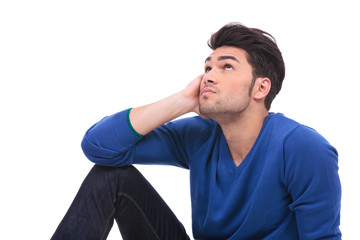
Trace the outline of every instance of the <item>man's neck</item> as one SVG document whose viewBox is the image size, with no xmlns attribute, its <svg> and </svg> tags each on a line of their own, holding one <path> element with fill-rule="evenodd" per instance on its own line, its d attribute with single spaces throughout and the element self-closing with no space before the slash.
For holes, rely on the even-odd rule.
<svg viewBox="0 0 360 240">
<path fill-rule="evenodd" d="M 255 142 L 261 130 L 264 120 L 269 113 L 266 111 L 260 111 L 262 112 L 253 113 L 245 112 L 240 114 L 239 118 L 233 120 L 228 122 L 219 122 L 227 142 L 230 153 L 234 162 L 236 166 L 239 166 L 251 149 Z"/>
</svg>

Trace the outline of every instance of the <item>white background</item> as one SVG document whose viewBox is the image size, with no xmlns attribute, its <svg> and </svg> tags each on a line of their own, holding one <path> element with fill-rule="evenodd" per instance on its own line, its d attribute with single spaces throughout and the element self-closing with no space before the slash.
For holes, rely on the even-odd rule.
<svg viewBox="0 0 360 240">
<path fill-rule="evenodd" d="M 287 71 L 282 91 L 273 104 L 272 111 L 285 113 L 289 117 L 316 129 L 338 149 L 340 173 L 343 189 L 341 228 L 344 239 L 353 239 L 358 236 L 359 196 L 360 175 L 359 170 L 359 126 L 357 118 L 359 109 L 359 24 L 360 20 L 356 1 L 210 1 L 100 1 L 86 0 L 39 1 L 2 0 L 0 4 L 0 94 L 1 113 L 0 136 L 0 214 L 1 222 L 0 239 L 49 239 L 68 208 L 80 185 L 92 165 L 83 155 L 80 146 L 82 136 L 89 127 L 103 117 L 129 107 L 133 107 L 152 102 L 167 96 L 185 87 L 189 81 L 202 72 L 204 59 L 211 53 L 206 44 L 210 34 L 228 22 L 237 21 L 251 27 L 261 28 L 275 36 L 285 59 Z M 191 221 L 188 172 L 174 167 L 140 166 L 141 171 L 161 194 L 191 234 Z M 118 230 L 114 227 L 108 239 L 121 239 Z"/>
</svg>

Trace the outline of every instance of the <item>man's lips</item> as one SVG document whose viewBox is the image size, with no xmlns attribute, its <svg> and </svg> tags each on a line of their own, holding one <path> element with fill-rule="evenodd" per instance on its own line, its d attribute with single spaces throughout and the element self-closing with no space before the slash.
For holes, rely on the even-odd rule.
<svg viewBox="0 0 360 240">
<path fill-rule="evenodd" d="M 216 90 L 209 87 L 205 87 L 201 90 L 200 95 L 211 94 L 216 93 Z"/>
</svg>

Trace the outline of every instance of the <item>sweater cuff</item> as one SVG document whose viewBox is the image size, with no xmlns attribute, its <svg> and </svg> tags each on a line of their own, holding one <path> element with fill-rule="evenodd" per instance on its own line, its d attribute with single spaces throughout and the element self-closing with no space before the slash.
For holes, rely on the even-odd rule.
<svg viewBox="0 0 360 240">
<path fill-rule="evenodd" d="M 127 110 L 126 117 L 126 118 L 128 126 L 134 135 L 135 135 L 140 138 L 144 137 L 142 136 L 144 135 L 139 134 L 133 127 L 130 121 L 130 112 L 132 108 L 130 108 Z"/>
</svg>

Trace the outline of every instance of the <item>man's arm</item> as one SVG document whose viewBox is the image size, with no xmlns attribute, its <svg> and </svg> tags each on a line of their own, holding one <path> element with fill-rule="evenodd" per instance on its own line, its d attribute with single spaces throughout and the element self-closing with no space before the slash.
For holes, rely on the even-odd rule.
<svg viewBox="0 0 360 240">
<path fill-rule="evenodd" d="M 130 113 L 130 120 L 131 124 L 135 131 L 142 135 L 145 135 L 154 129 L 180 116 L 190 112 L 194 112 L 198 113 L 198 108 L 199 88 L 202 75 L 200 75 L 191 82 L 188 85 L 185 89 L 164 99 L 154 103 L 140 107 L 132 109 Z"/>
<path fill-rule="evenodd" d="M 341 186 L 338 174 L 338 158 L 336 150 L 320 135 L 312 129 L 303 126 L 297 128 L 289 135 L 284 144 L 285 170 L 285 184 L 292 198 L 292 202 L 289 207 L 295 213 L 298 229 L 300 239 L 341 239 L 341 233 L 339 229 L 340 219 Z"/>
<path fill-rule="evenodd" d="M 88 159 L 100 165 L 115 166 L 122 166 L 137 163 L 166 164 L 187 167 L 184 148 L 182 140 L 188 131 L 183 129 L 189 129 L 186 121 L 178 121 L 167 126 L 161 126 L 165 123 L 181 115 L 191 111 L 198 112 L 198 103 L 199 85 L 202 78 L 199 76 L 192 81 L 185 89 L 158 102 L 130 110 L 120 112 L 106 117 L 91 127 L 86 133 L 82 142 L 82 148 Z M 195 125 L 198 124 L 204 125 L 197 120 Z"/>
</svg>

